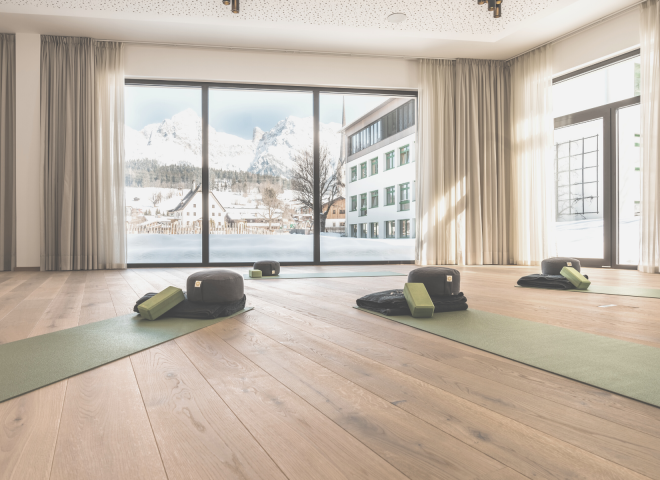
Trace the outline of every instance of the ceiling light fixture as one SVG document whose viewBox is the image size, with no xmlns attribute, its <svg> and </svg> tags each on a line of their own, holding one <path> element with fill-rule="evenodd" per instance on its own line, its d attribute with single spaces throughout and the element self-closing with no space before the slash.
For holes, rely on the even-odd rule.
<svg viewBox="0 0 660 480">
<path fill-rule="evenodd" d="M 393 23 L 400 23 L 404 22 L 407 18 L 406 14 L 402 13 L 393 13 L 387 17 L 387 21 Z"/>
<path fill-rule="evenodd" d="M 478 5 L 482 5 L 487 4 L 488 6 L 488 11 L 493 11 L 493 18 L 501 18 L 502 10 L 502 5 L 503 0 L 477 0 Z"/>
<path fill-rule="evenodd" d="M 238 14 L 240 10 L 239 7 L 239 0 L 222 0 L 222 3 L 227 6 L 231 5 L 231 9 L 232 13 Z"/>
</svg>

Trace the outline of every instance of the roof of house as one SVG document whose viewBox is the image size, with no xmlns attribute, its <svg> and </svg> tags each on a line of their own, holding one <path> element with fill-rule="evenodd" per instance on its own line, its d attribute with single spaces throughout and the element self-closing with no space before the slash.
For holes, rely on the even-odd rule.
<svg viewBox="0 0 660 480">
<path fill-rule="evenodd" d="M 176 207 L 167 212 L 175 212 L 183 210 L 189 203 L 194 197 L 197 193 L 201 193 L 201 189 L 202 185 L 199 184 L 187 193 Z M 209 196 L 213 198 L 221 208 L 224 213 L 226 210 L 218 200 L 213 193 L 214 192 L 209 192 Z"/>
</svg>

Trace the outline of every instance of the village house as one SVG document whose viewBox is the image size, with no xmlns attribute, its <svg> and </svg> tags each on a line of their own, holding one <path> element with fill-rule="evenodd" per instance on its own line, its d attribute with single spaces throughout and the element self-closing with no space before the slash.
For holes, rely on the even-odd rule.
<svg viewBox="0 0 660 480">
<path fill-rule="evenodd" d="M 168 215 L 177 219 L 185 226 L 193 225 L 197 221 L 202 220 L 202 193 L 201 184 L 197 185 L 193 181 L 193 188 L 185 195 L 181 201 L 175 208 L 168 211 Z M 224 226 L 228 222 L 226 209 L 219 202 L 213 192 L 209 192 L 209 219 L 217 226 Z"/>
</svg>

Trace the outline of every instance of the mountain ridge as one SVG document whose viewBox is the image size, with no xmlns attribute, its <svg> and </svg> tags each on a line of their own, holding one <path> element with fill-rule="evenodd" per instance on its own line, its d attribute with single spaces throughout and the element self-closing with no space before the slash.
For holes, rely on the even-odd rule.
<svg viewBox="0 0 660 480">
<path fill-rule="evenodd" d="M 209 127 L 209 167 L 224 170 L 235 170 L 286 177 L 293 165 L 293 157 L 295 153 L 306 148 L 311 149 L 313 144 L 313 121 L 311 117 L 303 118 L 288 116 L 266 132 L 257 126 L 253 131 L 253 139 L 249 140 Z M 202 120 L 192 109 L 186 109 L 161 122 L 147 125 L 139 131 L 125 126 L 126 160 L 152 159 L 166 166 L 183 162 L 201 166 Z M 320 143 L 327 146 L 331 152 L 333 164 L 338 159 L 341 139 L 340 127 L 338 123 L 320 124 Z"/>
</svg>

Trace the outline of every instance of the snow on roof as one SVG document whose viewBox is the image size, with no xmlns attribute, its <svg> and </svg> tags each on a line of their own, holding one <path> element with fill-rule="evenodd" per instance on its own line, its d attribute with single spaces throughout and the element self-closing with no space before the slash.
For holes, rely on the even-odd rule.
<svg viewBox="0 0 660 480">
<path fill-rule="evenodd" d="M 175 212 L 183 210 L 189 203 L 193 199 L 196 194 L 201 192 L 202 185 L 199 184 L 188 192 L 183 198 L 177 206 L 168 212 Z M 215 196 L 213 192 L 210 192 L 210 196 L 215 200 L 223 211 L 227 211 L 218 200 Z"/>
</svg>

